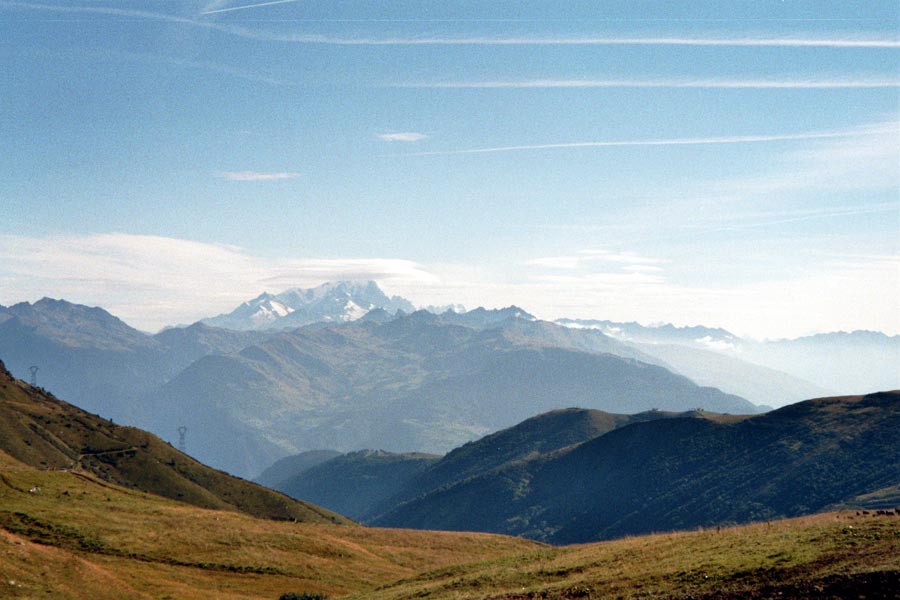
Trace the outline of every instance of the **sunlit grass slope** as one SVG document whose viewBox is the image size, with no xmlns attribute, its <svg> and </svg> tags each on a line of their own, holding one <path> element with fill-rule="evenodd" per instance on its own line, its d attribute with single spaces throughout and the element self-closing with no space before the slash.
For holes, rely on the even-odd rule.
<svg viewBox="0 0 900 600">
<path fill-rule="evenodd" d="M 22 462 L 40 469 L 65 469 L 92 475 L 107 482 L 138 490 L 157 494 L 207 508 L 236 510 L 260 517 L 293 521 L 349 523 L 348 519 L 329 511 L 213 469 L 176 450 L 152 434 L 136 428 L 120 426 L 60 400 L 43 390 L 34 388 L 10 376 L 0 362 L 0 449 Z"/>
<path fill-rule="evenodd" d="M 420 598 L 438 599 L 615 598 L 721 599 L 730 598 L 855 598 L 878 599 L 897 598 L 900 593 L 900 512 L 870 511 L 866 514 L 849 511 L 728 528 L 637 537 L 585 545 L 552 548 L 544 547 L 513 557 L 503 557 L 482 563 L 432 571 L 353 598 L 393 600 Z"/>
<path fill-rule="evenodd" d="M 482 534 L 461 534 L 363 528 L 359 526 L 268 521 L 229 510 L 209 510 L 106 483 L 92 474 L 37 470 L 0 453 L 0 598 L 65 598 L 75 600 L 114 598 L 230 599 L 261 598 L 275 599 L 287 591 L 325 593 L 331 595 L 362 592 L 423 571 L 520 553 L 536 546 L 523 540 Z"/>
</svg>

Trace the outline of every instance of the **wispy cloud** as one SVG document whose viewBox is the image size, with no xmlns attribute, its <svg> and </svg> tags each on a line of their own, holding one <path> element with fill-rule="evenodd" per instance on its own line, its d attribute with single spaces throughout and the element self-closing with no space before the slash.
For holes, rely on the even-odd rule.
<svg viewBox="0 0 900 600">
<path fill-rule="evenodd" d="M 329 280 L 346 279 L 373 279 L 389 285 L 411 286 L 433 283 L 436 277 L 413 261 L 387 258 L 338 258 L 328 259 L 272 258 L 254 256 L 235 246 L 156 236 L 111 233 L 85 236 L 26 236 L 0 235 L 0 303 L 35 300 L 43 296 L 62 297 L 75 302 L 102 306 L 137 327 L 152 331 L 172 323 L 185 323 L 233 309 L 236 305 L 266 290 L 276 292 L 293 286 L 310 287 Z"/>
<path fill-rule="evenodd" d="M 530 266 L 539 270 L 519 279 L 478 265 L 422 265 L 410 260 L 391 258 L 336 258 L 326 259 L 256 257 L 235 246 L 155 236 L 116 233 L 84 236 L 0 236 L 0 303 L 5 304 L 48 296 L 104 307 L 137 327 L 152 331 L 171 323 L 185 323 L 229 310 L 264 290 L 279 291 L 294 286 L 309 287 L 337 279 L 375 279 L 386 288 L 423 304 L 444 304 L 448 301 L 496 307 L 517 304 L 544 318 L 574 317 L 716 325 L 759 336 L 790 336 L 825 330 L 866 328 L 891 332 L 900 331 L 895 303 L 900 289 L 900 256 L 888 254 L 833 257 L 796 276 L 714 288 L 675 283 L 660 265 L 667 262 L 630 252 L 588 251 L 572 255 L 605 257 L 605 262 L 586 263 L 579 269 L 547 273 L 538 262 Z"/>
<path fill-rule="evenodd" d="M 217 172 L 218 177 L 232 181 L 247 182 L 269 181 L 293 179 L 299 177 L 301 173 L 293 172 L 267 172 L 245 171 L 235 171 Z"/>
<path fill-rule="evenodd" d="M 416 132 L 398 132 L 396 133 L 391 133 L 379 134 L 378 138 L 384 141 L 391 142 L 415 142 L 427 139 L 428 136 L 424 134 Z"/>
<path fill-rule="evenodd" d="M 900 49 L 900 39 L 863 34 L 826 38 L 778 36 L 730 37 L 652 36 L 639 37 L 599 36 L 548 36 L 544 37 L 504 36 L 476 36 L 442 37 L 434 36 L 369 38 L 365 37 L 341 37 L 299 33 L 283 33 L 249 28 L 149 11 L 101 6 L 77 6 L 26 2 L 11 0 L 0 0 L 0 8 L 66 13 L 85 13 L 166 21 L 215 30 L 226 34 L 264 41 L 311 44 L 377 46 L 420 46 L 424 45 L 445 46 L 461 45 L 476 46 L 708 46 L 741 47 L 851 48 Z M 236 7 L 206 11 L 207 15 L 230 10 L 242 10 L 288 2 L 293 0 L 271 0 Z"/>
<path fill-rule="evenodd" d="M 250 4 L 218 9 L 204 11 L 200 14 L 205 15 L 222 13 L 245 10 L 250 9 L 282 4 L 286 4 L 299 2 L 301 0 L 272 0 L 270 1 Z"/>
<path fill-rule="evenodd" d="M 883 135 L 891 125 L 877 127 L 869 127 L 846 130 L 797 133 L 685 138 L 652 139 L 646 140 L 618 140 L 575 142 L 489 147 L 453 150 L 406 153 L 394 156 L 426 156 L 495 153 L 543 150 L 639 146 L 679 146 L 762 143 L 856 137 L 870 135 Z"/>
<path fill-rule="evenodd" d="M 738 80 L 704 79 L 685 80 L 679 79 L 582 79 L 565 80 L 547 79 L 508 81 L 485 81 L 423 82 L 393 84 L 387 87 L 418 89 L 538 89 L 593 88 L 654 88 L 717 89 L 857 89 L 900 88 L 900 78 L 860 78 L 850 79 L 817 79 L 813 78 L 773 80 L 761 79 L 742 79 Z"/>
</svg>

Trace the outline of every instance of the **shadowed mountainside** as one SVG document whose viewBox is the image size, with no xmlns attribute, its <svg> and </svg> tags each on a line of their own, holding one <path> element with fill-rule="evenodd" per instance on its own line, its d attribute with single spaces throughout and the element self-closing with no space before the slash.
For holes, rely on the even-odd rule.
<svg viewBox="0 0 900 600">
<path fill-rule="evenodd" d="M 363 522 L 370 522 L 407 501 L 516 462 L 528 459 L 589 440 L 626 424 L 656 419 L 673 418 L 686 414 L 657 411 L 628 415 L 613 414 L 595 410 L 570 408 L 551 411 L 457 448 L 443 457 L 417 454 L 394 454 L 381 451 L 363 451 L 346 454 L 309 468 L 303 464 L 306 453 L 292 457 L 301 463 L 292 477 L 280 481 L 273 487 L 296 498 L 329 508 Z"/>
<path fill-rule="evenodd" d="M 437 455 L 413 453 L 398 454 L 381 451 L 366 450 L 342 455 L 307 469 L 278 483 L 276 489 L 289 495 L 329 509 L 356 520 L 362 519 L 373 507 L 393 495 L 411 480 L 439 460 Z"/>
<path fill-rule="evenodd" d="M 655 531 L 735 523 L 814 513 L 835 506 L 882 506 L 893 499 L 900 479 L 900 391 L 857 396 L 810 400 L 762 415 L 743 417 L 698 414 L 691 418 L 662 419 L 627 425 L 578 445 L 515 462 L 421 496 L 374 520 L 377 525 L 503 532 L 556 543 L 573 543 Z"/>
</svg>

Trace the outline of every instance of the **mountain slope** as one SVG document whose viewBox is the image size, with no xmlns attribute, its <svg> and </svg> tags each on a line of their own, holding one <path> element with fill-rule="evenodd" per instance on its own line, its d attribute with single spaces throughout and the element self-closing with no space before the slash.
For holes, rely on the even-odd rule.
<svg viewBox="0 0 900 600">
<path fill-rule="evenodd" d="M 522 334 L 517 324 L 483 330 L 443 323 L 435 316 L 421 311 L 382 323 L 364 320 L 345 324 L 303 328 L 282 333 L 232 355 L 203 357 L 146 399 L 157 418 L 154 431 L 172 431 L 180 424 L 191 430 L 190 452 L 205 461 L 245 476 L 257 474 L 281 457 L 308 449 L 329 448 L 343 452 L 378 447 L 394 452 L 442 453 L 460 444 L 548 410 L 576 405 L 622 413 L 640 412 L 654 408 L 678 411 L 701 407 L 720 412 L 756 412 L 756 407 L 743 399 L 697 385 L 658 366 L 613 355 L 556 347 L 557 341 Z"/>
<path fill-rule="evenodd" d="M 557 543 L 580 542 L 645 532 L 802 515 L 818 511 L 900 483 L 900 392 L 806 401 L 767 414 L 750 417 L 714 417 L 666 419 L 628 425 L 576 446 L 525 460 L 436 491 L 408 503 L 376 521 L 378 525 L 491 531 L 528 536 Z"/>
<path fill-rule="evenodd" d="M 311 450 L 279 459 L 253 480 L 258 484 L 274 489 L 280 489 L 279 485 L 286 480 L 298 476 L 311 468 L 337 457 L 342 454 L 331 450 Z"/>
<path fill-rule="evenodd" d="M 212 469 L 177 451 L 151 434 L 135 428 L 118 426 L 111 422 L 86 412 L 13 378 L 0 364 L 0 449 L 25 464 L 46 469 L 63 469 L 89 473 L 110 483 L 167 497 L 205 508 L 235 510 L 256 516 L 312 522 L 347 523 L 343 517 Z"/>
<path fill-rule="evenodd" d="M 476 534 L 398 530 L 268 521 L 229 511 L 213 511 L 138 492 L 69 472 L 43 471 L 25 465 L 0 451 L 0 566 L 4 598 L 65 598 L 69 600 L 110 600 L 146 598 L 273 600 L 291 592 L 370 600 L 520 598 L 648 598 L 727 600 L 742 598 L 894 598 L 900 581 L 900 515 L 835 513 L 748 526 L 641 537 L 563 548 L 543 547 L 523 539 Z"/>
<path fill-rule="evenodd" d="M 262 341 L 267 334 L 255 332 L 235 332 L 197 324 L 189 327 L 168 329 L 154 336 L 138 331 L 102 309 L 45 298 L 32 304 L 22 303 L 7 308 L 0 307 L 0 354 L 12 374 L 25 378 L 31 365 L 38 366 L 38 384 L 90 411 L 126 423 L 144 426 L 151 422 L 150 414 L 141 398 L 203 355 L 235 352 L 252 343 Z"/>
<path fill-rule="evenodd" d="M 631 415 L 616 414 L 590 409 L 569 408 L 555 410 L 535 416 L 520 423 L 454 449 L 435 463 L 408 480 L 389 497 L 378 503 L 372 503 L 370 509 L 358 517 L 365 522 L 377 521 L 379 517 L 408 501 L 425 495 L 437 489 L 449 486 L 520 461 L 526 460 L 589 440 L 631 423 L 680 416 L 680 413 L 652 411 Z M 294 496 L 307 499 L 305 495 Z"/>
<path fill-rule="evenodd" d="M 357 520 L 361 519 L 371 508 L 395 493 L 413 478 L 434 464 L 440 457 L 433 455 L 414 453 L 400 454 L 368 450 L 342 455 L 308 469 L 279 483 L 277 489 L 295 498 L 306 500 Z"/>
<path fill-rule="evenodd" d="M 83 306 L 64 301 L 45 298 L 33 304 L 22 303 L 1 310 L 8 318 L 0 324 L 0 355 L 13 373 L 25 378 L 31 365 L 39 366 L 37 380 L 40 385 L 104 415 L 123 420 L 129 415 L 129 410 L 121 407 L 122 402 L 131 404 L 162 381 L 166 372 L 166 359 L 162 347 L 149 336 L 132 328 L 102 309 Z M 131 406 L 132 413 L 141 411 L 139 406 Z"/>
<path fill-rule="evenodd" d="M 248 346 L 264 341 L 271 333 L 256 331 L 236 331 L 214 327 L 198 322 L 186 327 L 175 327 L 166 329 L 151 337 L 163 347 L 169 367 L 168 372 L 174 374 L 204 356 L 215 354 L 227 354 L 237 352 Z"/>
</svg>

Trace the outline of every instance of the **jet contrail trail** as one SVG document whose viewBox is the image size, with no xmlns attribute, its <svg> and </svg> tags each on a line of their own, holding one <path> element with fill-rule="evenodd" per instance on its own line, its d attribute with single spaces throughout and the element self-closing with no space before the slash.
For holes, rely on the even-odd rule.
<svg viewBox="0 0 900 600">
<path fill-rule="evenodd" d="M 299 2 L 301 0 L 271 0 L 266 2 L 251 4 L 207 11 L 200 13 L 202 15 L 206 15 L 236 11 L 260 7 L 282 4 Z"/>
<path fill-rule="evenodd" d="M 554 149 L 589 148 L 637 146 L 677 146 L 727 144 L 743 144 L 752 143 L 808 140 L 853 137 L 863 135 L 876 135 L 897 130 L 877 126 L 855 130 L 815 132 L 791 134 L 757 135 L 689 138 L 578 142 L 478 148 L 458 150 L 435 151 L 382 155 L 386 157 L 438 156 L 528 151 Z"/>
</svg>

